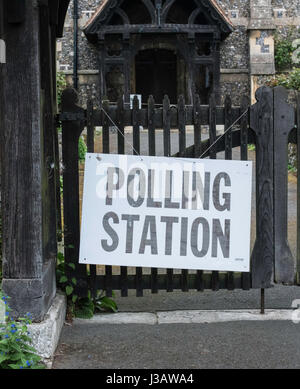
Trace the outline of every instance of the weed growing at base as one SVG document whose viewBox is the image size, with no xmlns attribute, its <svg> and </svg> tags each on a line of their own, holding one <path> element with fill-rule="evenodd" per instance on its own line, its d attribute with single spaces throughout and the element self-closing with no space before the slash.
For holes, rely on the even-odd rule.
<svg viewBox="0 0 300 389">
<path fill-rule="evenodd" d="M 28 329 L 28 325 L 32 323 L 30 314 L 28 313 L 25 318 L 22 318 L 16 321 L 9 315 L 11 311 L 8 304 L 9 298 L 0 291 L 0 298 L 4 303 L 6 307 L 6 319 L 5 323 L 0 324 L 0 369 L 42 369 L 46 367 L 41 362 L 41 358 L 36 354 L 36 350 L 29 345 L 32 343 Z"/>
<path fill-rule="evenodd" d="M 66 263 L 63 253 L 58 253 L 56 272 L 57 282 L 60 288 L 66 293 L 68 304 L 68 311 L 71 317 L 86 319 L 91 319 L 95 313 L 108 312 L 116 313 L 118 310 L 117 304 L 111 299 L 105 296 L 104 292 L 98 291 L 94 297 L 89 289 L 86 297 L 79 297 L 75 292 L 75 288 L 77 284 L 76 278 L 70 274 L 70 271 L 75 272 L 76 266 L 72 263 Z M 68 246 L 69 248 L 73 248 L 73 246 Z"/>
</svg>

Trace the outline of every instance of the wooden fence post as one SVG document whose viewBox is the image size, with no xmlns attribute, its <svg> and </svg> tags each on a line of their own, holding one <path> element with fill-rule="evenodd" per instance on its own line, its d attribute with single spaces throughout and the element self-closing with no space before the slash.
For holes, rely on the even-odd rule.
<svg viewBox="0 0 300 389">
<path fill-rule="evenodd" d="M 252 288 L 262 288 L 262 289 L 271 287 L 273 283 L 274 263 L 274 209 L 273 205 L 274 196 L 273 192 L 274 184 L 273 176 L 274 164 L 273 152 L 274 148 L 274 138 L 273 134 L 274 118 L 273 89 L 266 87 L 261 87 L 256 93 L 256 98 L 257 102 L 250 110 L 250 126 L 254 131 L 256 135 L 256 234 L 256 240 L 251 259 L 252 265 Z"/>
<path fill-rule="evenodd" d="M 215 142 L 217 138 L 216 131 L 216 104 L 215 95 L 216 94 L 212 93 L 209 100 L 209 137 L 210 147 Z M 216 159 L 217 154 L 215 150 L 215 147 L 212 147 L 209 151 L 209 155 L 210 159 Z"/>
<path fill-rule="evenodd" d="M 197 94 L 194 98 L 193 112 L 194 130 L 194 157 L 197 158 L 202 154 L 202 147 L 201 140 L 202 142 L 201 126 L 201 101 L 199 95 Z"/>
<path fill-rule="evenodd" d="M 282 87 L 277 87 L 273 89 L 274 97 L 274 230 L 275 248 L 274 252 L 275 270 L 275 283 L 294 284 L 295 277 L 294 264 L 294 259 L 290 249 L 287 237 L 288 229 L 288 149 L 288 139 L 290 131 L 294 128 L 295 122 L 295 108 L 287 103 L 288 94 L 286 89 Z"/>
<path fill-rule="evenodd" d="M 166 94 L 163 101 L 163 136 L 164 152 L 164 156 L 166 157 L 170 157 L 171 155 L 171 132 L 170 134 L 171 128 L 171 113 L 170 102 L 169 98 Z M 167 269 L 167 277 L 166 281 L 167 283 L 166 288 L 167 292 L 173 292 L 173 269 Z"/>
<path fill-rule="evenodd" d="M 125 109 L 124 105 L 124 101 L 121 96 L 118 100 L 117 105 L 116 120 L 116 124 L 118 128 L 117 132 L 118 148 L 118 154 L 123 155 L 125 154 L 125 134 L 124 115 Z M 127 281 L 128 279 L 128 270 L 126 266 L 121 266 L 120 272 L 121 272 L 120 282 L 121 292 L 122 297 L 127 297 L 128 293 Z M 107 297 L 112 297 L 112 266 L 105 266 L 106 282 L 105 289 Z"/>
<path fill-rule="evenodd" d="M 248 160 L 248 141 L 249 133 L 248 135 L 249 129 L 249 116 L 248 114 L 243 116 L 240 123 L 240 131 L 241 153 L 241 160 L 246 161 Z M 243 290 L 249 290 L 251 287 L 251 274 L 249 273 L 242 273 L 242 286 Z M 245 112 L 249 107 L 249 100 L 248 96 L 244 96 L 242 97 L 241 106 L 241 114 Z"/>
<path fill-rule="evenodd" d="M 88 153 L 94 153 L 94 147 L 95 149 L 94 141 L 94 137 L 95 129 L 93 120 L 93 116 L 94 110 L 92 97 L 89 97 L 88 101 L 87 102 L 87 149 Z"/>
<path fill-rule="evenodd" d="M 179 141 L 179 154 L 182 158 L 186 156 L 186 114 L 185 100 L 183 95 L 181 95 L 178 99 L 178 119 Z M 188 270 L 184 269 L 182 271 L 181 277 L 181 281 L 182 291 L 184 292 L 188 292 Z"/>
<path fill-rule="evenodd" d="M 224 108 L 225 123 L 224 124 L 224 132 L 226 133 L 225 138 L 225 160 L 232 160 L 232 127 L 229 131 L 229 129 L 232 125 L 234 122 L 232 115 L 232 103 L 231 99 L 229 95 L 227 95 L 225 99 Z M 227 280 L 228 290 L 234 290 L 234 272 L 228 272 L 227 275 Z"/>
<path fill-rule="evenodd" d="M 169 157 L 171 156 L 171 142 L 170 138 L 171 120 L 171 113 L 170 102 L 169 98 L 166 94 L 163 101 L 163 121 L 164 147 L 164 156 Z"/>
<path fill-rule="evenodd" d="M 155 102 L 153 96 L 151 95 L 148 100 L 148 132 L 149 152 L 149 156 L 155 156 L 156 154 L 155 127 Z"/>
<path fill-rule="evenodd" d="M 76 293 L 84 295 L 87 293 L 87 278 L 86 265 L 78 265 L 79 253 L 80 231 L 79 196 L 79 186 L 78 147 L 79 139 L 84 127 L 84 120 L 80 120 L 76 115 L 85 113 L 83 109 L 77 105 L 78 97 L 77 92 L 73 89 L 67 88 L 62 95 L 62 112 L 72 115 L 74 113 L 74 120 L 62 121 L 62 144 L 63 166 L 63 193 L 64 215 L 64 231 L 65 259 L 66 263 L 73 263 L 75 266 L 75 272 L 72 272 L 71 268 L 67 267 L 69 276 L 74 276 L 77 280 Z"/>
<path fill-rule="evenodd" d="M 155 156 L 156 154 L 156 141 L 155 137 L 156 133 L 155 122 L 155 102 L 153 96 L 151 95 L 148 100 L 148 134 L 149 152 L 149 156 Z M 157 294 L 158 292 L 158 282 L 157 284 L 158 276 L 158 269 L 152 267 L 151 272 L 151 290 L 153 294 Z"/>
<path fill-rule="evenodd" d="M 133 133 L 133 155 L 140 155 L 140 112 L 139 101 L 137 96 L 134 96 L 133 103 L 132 115 Z M 137 297 L 143 297 L 143 289 L 142 285 L 143 273 L 143 268 L 141 267 L 136 267 L 136 274 L 135 278 L 136 284 L 136 293 Z"/>
<path fill-rule="evenodd" d="M 297 185 L 297 222 L 298 220 L 297 227 L 297 280 L 297 284 L 300 285 L 300 92 L 298 92 L 297 95 L 297 149 L 297 178 L 298 176 Z"/>
<path fill-rule="evenodd" d="M 44 164 L 42 172 L 43 182 L 42 181 L 43 193 L 43 225 L 45 241 L 44 246 L 45 258 L 51 258 L 56 263 L 57 251 L 57 217 L 56 198 L 57 194 L 56 187 L 57 183 L 56 176 L 57 172 L 56 165 L 55 145 L 56 131 L 56 124 L 54 118 L 55 109 L 53 103 L 56 90 L 53 89 L 53 78 L 52 57 L 54 54 L 50 45 L 41 43 L 41 79 L 43 108 L 44 112 L 43 117 L 43 128 Z M 40 38 L 42 43 L 51 42 L 51 32 L 50 28 L 46 29 L 41 26 L 50 25 L 50 15 L 48 5 L 40 4 Z"/>
<path fill-rule="evenodd" d="M 89 96 L 88 100 L 87 101 L 86 119 L 87 129 L 87 152 L 90 153 L 94 153 L 95 151 L 95 137 L 94 114 L 94 109 L 92 96 Z M 95 289 L 96 283 L 97 269 L 96 265 L 90 265 L 90 269 L 89 286 L 92 293 L 93 297 L 96 297 L 97 290 Z"/>
</svg>

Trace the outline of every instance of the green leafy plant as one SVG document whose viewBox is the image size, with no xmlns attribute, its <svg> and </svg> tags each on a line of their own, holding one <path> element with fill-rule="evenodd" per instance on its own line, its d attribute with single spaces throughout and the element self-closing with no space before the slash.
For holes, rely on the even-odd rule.
<svg viewBox="0 0 300 389">
<path fill-rule="evenodd" d="M 280 72 L 289 70 L 293 67 L 293 63 L 295 63 L 295 58 L 299 57 L 297 46 L 297 39 L 294 38 L 299 37 L 300 30 L 296 31 L 295 28 L 291 28 L 288 33 L 286 37 L 282 37 L 277 33 L 275 33 L 274 38 L 274 54 L 275 60 L 276 70 Z"/>
<path fill-rule="evenodd" d="M 61 174 L 60 179 L 60 194 L 63 195 L 63 177 Z"/>
<path fill-rule="evenodd" d="M 2 274 L 2 217 L 0 214 L 0 286 L 1 284 L 3 275 Z"/>
<path fill-rule="evenodd" d="M 297 168 L 294 166 L 290 164 L 288 164 L 288 171 L 292 173 L 296 173 L 297 172 Z"/>
<path fill-rule="evenodd" d="M 45 365 L 41 363 L 41 359 L 37 354 L 35 349 L 29 345 L 32 343 L 28 329 L 28 325 L 32 323 L 30 314 L 26 314 L 26 318 L 21 318 L 17 321 L 13 320 L 10 316 L 11 311 L 8 304 L 9 298 L 0 291 L 0 297 L 6 307 L 6 322 L 0 325 L 0 369 L 41 369 L 45 368 Z"/>
<path fill-rule="evenodd" d="M 269 79 L 267 83 L 267 85 L 271 86 L 271 87 L 280 85 L 288 89 L 291 89 L 300 91 L 300 68 L 293 68 L 293 70 L 288 73 L 284 73 L 276 75 L 275 78 Z"/>
<path fill-rule="evenodd" d="M 61 288 L 67 295 L 68 307 L 68 311 L 71 317 L 75 317 L 85 319 L 89 319 L 93 317 L 95 313 L 100 312 L 112 312 L 116 313 L 118 310 L 117 304 L 111 299 L 105 296 L 103 292 L 98 291 L 95 297 L 93 297 L 91 292 L 89 289 L 87 296 L 83 298 L 78 296 L 75 292 L 75 287 L 77 283 L 76 278 L 72 277 L 68 275 L 66 270 L 68 265 L 74 272 L 75 268 L 75 265 L 71 263 L 66 264 L 63 254 L 59 252 L 57 262 L 57 281 Z"/>
<path fill-rule="evenodd" d="M 82 136 L 79 139 L 78 154 L 79 158 L 79 162 L 82 163 L 85 161 L 85 156 L 87 152 L 87 147 L 84 140 Z"/>
<path fill-rule="evenodd" d="M 77 284 L 76 278 L 72 277 L 69 279 L 67 268 L 68 267 L 74 271 L 76 266 L 72 263 L 66 263 L 65 260 L 64 256 L 62 253 L 58 253 L 57 257 L 57 261 L 56 272 L 57 282 L 60 286 L 62 290 L 66 293 L 68 299 L 69 301 L 70 299 L 73 304 L 75 303 L 77 299 L 77 295 L 74 294 L 74 288 Z M 71 245 L 70 248 L 72 248 Z"/>
<path fill-rule="evenodd" d="M 61 104 L 61 99 L 63 90 L 67 87 L 66 77 L 64 73 L 60 72 L 57 72 L 56 78 L 57 90 L 57 101 L 59 108 Z"/>
<path fill-rule="evenodd" d="M 98 312 L 112 312 L 116 313 L 118 312 L 118 308 L 117 305 L 114 300 L 105 296 L 104 293 L 105 292 L 98 291 L 97 294 L 96 298 L 94 299 L 95 307 L 95 311 Z M 115 295 L 113 292 L 113 297 L 115 297 Z"/>
<path fill-rule="evenodd" d="M 288 75 L 287 80 L 288 78 L 287 84 L 287 88 L 296 90 L 300 91 L 300 68 L 294 68 Z"/>
<path fill-rule="evenodd" d="M 88 293 L 88 297 L 78 299 L 75 310 L 75 317 L 84 319 L 88 319 L 92 318 L 95 313 L 111 312 L 116 313 L 118 312 L 118 307 L 114 300 L 105 296 L 104 292 L 98 291 L 96 297 L 92 298 L 90 291 Z M 114 298 L 114 293 L 113 296 Z"/>
<path fill-rule="evenodd" d="M 57 104 L 60 111 L 61 107 L 62 94 L 64 90 L 67 86 L 66 78 L 64 74 L 60 72 L 57 72 L 56 75 L 57 96 Z M 61 133 L 62 129 L 61 125 L 59 125 L 57 129 L 58 132 Z"/>
<path fill-rule="evenodd" d="M 284 70 L 289 69 L 292 67 L 292 57 L 294 49 L 292 43 L 290 36 L 285 39 L 279 38 L 276 34 L 275 39 L 275 61 L 276 69 L 280 71 Z"/>
<path fill-rule="evenodd" d="M 87 298 L 79 298 L 75 306 L 74 312 L 74 316 L 77 318 L 86 319 L 90 319 L 94 316 L 95 308 L 93 300 L 91 297 L 90 291 Z"/>
<path fill-rule="evenodd" d="M 61 108 L 61 104 L 62 94 L 64 90 L 67 86 L 66 78 L 65 74 L 61 72 L 57 72 L 56 81 L 57 79 L 57 99 L 58 107 Z M 78 151 L 79 161 L 81 163 L 85 161 L 85 156 L 87 152 L 87 147 L 84 140 L 82 136 L 79 139 Z M 58 128 L 58 132 L 62 132 L 61 124 Z"/>
</svg>

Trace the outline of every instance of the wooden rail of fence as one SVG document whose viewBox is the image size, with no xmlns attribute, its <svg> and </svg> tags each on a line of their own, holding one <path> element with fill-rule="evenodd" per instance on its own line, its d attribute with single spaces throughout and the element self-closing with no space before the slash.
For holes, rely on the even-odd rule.
<svg viewBox="0 0 300 389">
<path fill-rule="evenodd" d="M 234 289 L 267 288 L 272 286 L 273 282 L 293 284 L 297 275 L 299 281 L 300 263 L 300 230 L 298 222 L 298 249 L 297 274 L 294 270 L 296 261 L 291 254 L 287 239 L 287 142 L 297 143 L 299 138 L 300 100 L 298 95 L 297 116 L 294 108 L 287 103 L 287 94 L 284 88 L 279 87 L 274 89 L 263 87 L 257 91 L 257 103 L 249 108 L 248 98 L 244 96 L 239 107 L 232 106 L 231 98 L 227 96 L 223 107 L 216 106 L 214 95 L 211 96 L 208 106 L 202 105 L 197 95 L 193 106 L 187 106 L 181 95 L 176 106 L 171 105 L 167 95 L 160 106 L 155 105 L 153 97 L 149 98 L 148 105 L 140 109 L 137 96 L 134 100 L 132 109 L 120 99 L 116 105 L 104 100 L 102 107 L 95 107 L 90 99 L 85 110 L 76 104 L 76 91 L 68 89 L 62 95 L 62 112 L 59 118 L 62 123 L 63 133 L 64 194 L 65 252 L 66 261 L 76 263 L 77 292 L 84 295 L 88 287 L 93 290 L 104 289 L 109 297 L 113 290 L 120 290 L 123 297 L 127 296 L 130 289 L 135 289 L 138 296 L 142 296 L 145 289 L 150 289 L 154 294 L 163 289 L 171 292 L 176 289 L 186 292 L 191 289 L 202 290 Z M 105 275 L 97 275 L 96 266 L 91 266 L 88 277 L 85 265 L 78 265 L 79 242 L 80 238 L 78 169 L 78 140 L 85 127 L 87 128 L 87 143 L 89 152 L 94 152 L 95 126 L 102 126 L 103 153 L 110 153 L 110 128 L 115 125 L 118 129 L 117 134 L 118 154 L 125 154 L 125 126 L 132 126 L 133 154 L 139 154 L 141 149 L 140 127 L 148 128 L 148 155 L 153 156 L 157 154 L 155 138 L 157 129 L 163 129 L 163 155 L 169 157 L 216 158 L 219 152 L 224 151 L 226 160 L 232 159 L 232 149 L 240 146 L 240 160 L 248 160 L 248 144 L 256 144 L 256 241 L 251 259 L 252 269 L 251 274 L 243 273 L 226 273 L 197 271 L 196 274 L 183 269 L 181 274 L 174 274 L 173 269 L 168 269 L 165 274 L 160 274 L 157 269 L 151 269 L 151 274 L 143 274 L 143 268 L 136 268 L 136 275 L 128 275 L 127 267 L 121 267 L 119 275 L 114 275 L 111 266 L 106 266 Z M 171 129 L 178 129 L 179 145 L 179 152 L 172 154 L 171 141 Z M 193 125 L 194 144 L 190 147 L 186 146 L 186 125 Z M 202 132 L 202 125 L 209 125 L 209 139 L 203 141 Z M 224 125 L 225 136 L 217 134 L 217 125 Z M 300 212 L 298 204 L 298 220 Z"/>
</svg>

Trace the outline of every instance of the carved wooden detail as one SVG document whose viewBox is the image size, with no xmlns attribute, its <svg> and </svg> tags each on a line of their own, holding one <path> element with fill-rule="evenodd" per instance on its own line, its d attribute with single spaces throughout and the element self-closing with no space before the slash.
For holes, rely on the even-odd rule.
<svg viewBox="0 0 300 389">
<path fill-rule="evenodd" d="M 204 103 L 208 103 L 209 94 L 215 92 L 217 103 L 220 74 L 220 55 L 219 42 L 233 30 L 232 26 L 220 9 L 215 6 L 214 0 L 206 0 L 202 1 L 194 0 L 188 3 L 182 0 L 167 0 L 163 2 L 159 0 L 112 0 L 107 2 L 86 27 L 85 32 L 88 39 L 95 42 L 100 41 L 101 48 L 99 58 L 100 81 L 106 83 L 101 88 L 101 93 L 112 98 L 120 97 L 120 93 L 124 93 L 125 102 L 129 102 L 129 95 L 136 93 L 146 94 L 150 92 L 157 98 L 164 94 L 172 95 L 173 84 L 177 84 L 177 93 L 183 94 L 187 102 L 192 103 L 194 94 L 199 93 Z M 153 50 L 153 58 L 165 58 L 165 50 L 170 50 L 170 60 L 162 59 L 168 68 L 171 58 L 171 52 L 175 53 L 177 60 L 172 66 L 173 72 L 170 76 L 170 90 L 166 89 L 164 79 L 165 69 L 161 68 L 154 74 L 164 89 L 156 93 L 157 87 L 153 83 L 153 92 L 146 86 L 142 88 L 136 83 L 140 76 L 136 77 L 137 55 L 144 50 Z M 149 58 L 144 67 L 150 70 L 145 73 L 145 84 L 147 84 L 146 78 L 150 79 L 154 77 L 149 63 L 153 60 Z M 177 76 L 174 76 L 175 66 L 177 70 Z M 147 101 L 148 96 L 142 98 Z M 161 55 L 156 51 L 161 50 Z"/>
</svg>

